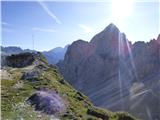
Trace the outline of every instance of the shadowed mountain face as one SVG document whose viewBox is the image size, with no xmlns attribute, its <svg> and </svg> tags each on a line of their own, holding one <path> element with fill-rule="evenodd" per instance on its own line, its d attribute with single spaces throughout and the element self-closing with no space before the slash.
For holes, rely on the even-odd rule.
<svg viewBox="0 0 160 120">
<path fill-rule="evenodd" d="M 101 32 L 93 37 L 91 41 L 87 42 L 82 40 L 78 40 L 74 42 L 69 46 L 64 58 L 63 62 L 58 64 L 59 68 L 65 79 L 77 89 L 81 91 L 91 98 L 94 104 L 101 107 L 108 108 L 115 111 L 117 110 L 128 111 L 142 119 L 147 120 L 160 120 L 160 91 L 160 35 L 156 40 L 154 39 L 147 43 L 143 42 L 137 42 L 133 44 L 127 40 L 125 34 L 120 32 L 118 28 L 114 24 L 110 24 Z"/>
</svg>

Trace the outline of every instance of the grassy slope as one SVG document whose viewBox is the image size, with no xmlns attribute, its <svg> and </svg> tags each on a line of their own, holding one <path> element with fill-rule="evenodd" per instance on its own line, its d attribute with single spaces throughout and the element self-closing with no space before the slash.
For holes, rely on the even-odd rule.
<svg viewBox="0 0 160 120">
<path fill-rule="evenodd" d="M 59 75 L 58 71 L 54 68 L 49 67 L 46 71 L 43 71 L 41 75 L 36 79 L 36 82 L 31 82 L 26 80 L 22 80 L 21 78 L 24 71 L 27 71 L 23 68 L 15 69 L 9 69 L 8 72 L 12 75 L 13 79 L 11 80 L 1 80 L 1 86 L 2 90 L 1 97 L 2 120 L 7 120 L 5 119 L 13 120 L 17 120 L 22 118 L 25 120 L 34 120 L 38 119 L 43 120 L 47 120 L 51 117 L 49 116 L 36 111 L 29 105 L 25 102 L 27 98 L 33 94 L 37 89 L 45 87 L 53 90 L 57 91 L 64 100 L 67 107 L 65 113 L 58 116 L 60 119 L 65 120 L 97 120 L 99 116 L 100 117 L 105 120 L 104 116 L 108 116 L 110 120 L 135 120 L 126 113 L 113 113 L 113 112 L 94 107 L 87 97 L 77 91 L 71 86 Z"/>
</svg>

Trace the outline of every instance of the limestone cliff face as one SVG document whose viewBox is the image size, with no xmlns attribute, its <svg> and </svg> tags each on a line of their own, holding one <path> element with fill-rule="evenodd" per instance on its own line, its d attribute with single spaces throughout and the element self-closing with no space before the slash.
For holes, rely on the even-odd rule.
<svg viewBox="0 0 160 120">
<path fill-rule="evenodd" d="M 95 105 L 99 106 L 113 110 L 124 110 L 129 111 L 134 114 L 146 120 L 150 120 L 148 113 L 145 108 L 141 111 L 136 112 L 136 109 L 141 108 L 144 104 L 151 110 L 150 113 L 152 118 L 160 118 L 159 113 L 154 111 L 158 109 L 158 102 L 154 107 L 149 104 L 149 99 L 156 100 L 154 101 L 160 100 L 159 96 L 154 99 L 152 91 L 158 96 L 160 94 L 156 90 L 160 88 L 155 84 L 159 84 L 160 76 L 159 77 L 160 71 L 160 35 L 156 40 L 152 40 L 148 43 L 142 42 L 136 42 L 135 44 L 131 44 L 127 39 L 124 33 L 121 33 L 117 27 L 112 23 L 101 32 L 93 37 L 91 41 L 87 42 L 80 40 L 73 42 L 69 47 L 66 53 L 64 61 L 58 64 L 60 70 L 66 80 L 76 88 L 81 91 L 85 94 L 88 95 Z M 137 83 L 144 86 L 136 91 L 138 92 L 132 92 L 137 88 Z M 152 87 L 149 85 L 153 78 L 153 82 Z M 138 98 L 143 96 L 145 95 L 144 99 Z M 133 105 L 136 100 L 137 105 Z M 138 112 L 142 112 L 142 114 L 138 114 Z M 136 98 L 134 100 L 131 98 Z"/>
<path fill-rule="evenodd" d="M 138 76 L 141 78 L 142 78 L 151 73 L 159 71 L 160 63 L 160 43 L 159 45 L 158 40 L 151 40 L 151 41 L 147 43 L 141 42 L 136 42 L 133 46 L 133 56 L 137 72 Z"/>
</svg>

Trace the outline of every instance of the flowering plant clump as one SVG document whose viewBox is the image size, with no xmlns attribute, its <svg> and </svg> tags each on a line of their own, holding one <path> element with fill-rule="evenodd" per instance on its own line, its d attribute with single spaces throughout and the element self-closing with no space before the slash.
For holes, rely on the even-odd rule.
<svg viewBox="0 0 160 120">
<path fill-rule="evenodd" d="M 28 102 L 33 106 L 35 107 L 35 110 L 45 112 L 43 113 L 50 114 L 54 114 L 52 115 L 58 114 L 64 112 L 65 108 L 65 105 L 62 99 L 58 94 L 58 93 L 55 92 L 50 90 L 41 90 L 36 92 L 26 101 Z"/>
</svg>

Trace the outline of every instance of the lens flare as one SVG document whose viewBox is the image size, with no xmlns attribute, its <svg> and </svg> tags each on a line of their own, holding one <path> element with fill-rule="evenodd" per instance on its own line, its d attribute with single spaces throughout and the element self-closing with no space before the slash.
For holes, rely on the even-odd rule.
<svg viewBox="0 0 160 120">
<path fill-rule="evenodd" d="M 135 0 L 112 0 L 112 4 L 111 2 L 112 6 L 112 16 L 116 18 L 121 19 L 130 15 L 132 12 L 134 1 Z"/>
</svg>

